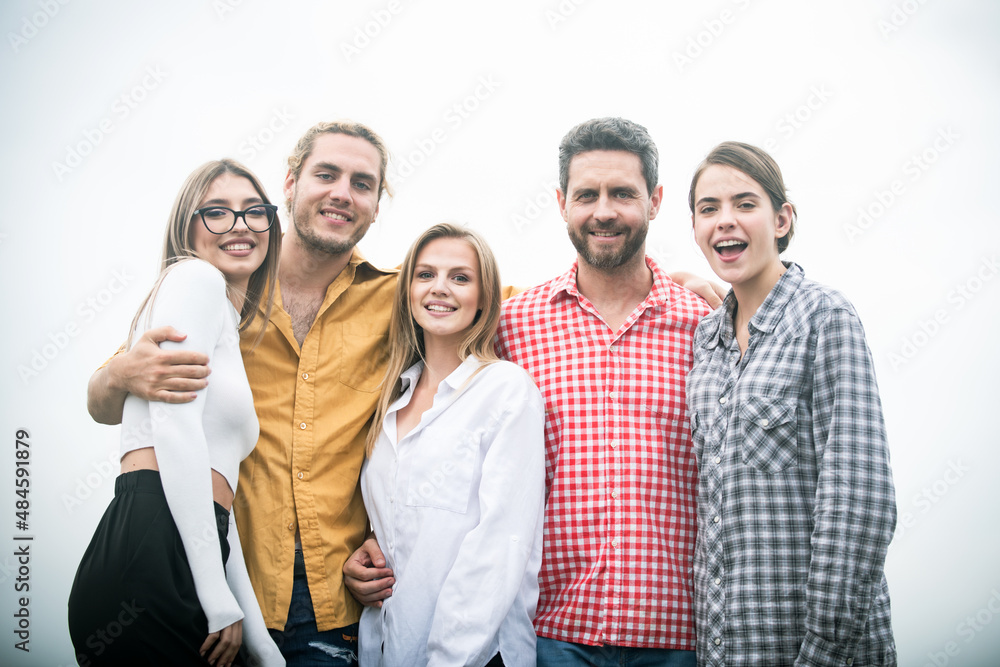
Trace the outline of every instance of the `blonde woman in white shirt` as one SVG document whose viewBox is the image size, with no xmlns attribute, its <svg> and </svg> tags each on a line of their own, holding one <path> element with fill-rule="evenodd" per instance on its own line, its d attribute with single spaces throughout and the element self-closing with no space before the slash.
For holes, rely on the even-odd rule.
<svg viewBox="0 0 1000 667">
<path fill-rule="evenodd" d="M 256 445 L 258 425 L 240 351 L 240 334 L 260 315 L 266 322 L 273 297 L 281 237 L 276 212 L 255 175 L 234 160 L 205 163 L 188 177 L 175 201 L 167 226 L 160 277 L 133 321 L 130 343 L 151 328 L 171 324 L 187 334 L 183 342 L 163 342 L 161 346 L 192 350 L 209 356 L 213 371 L 210 383 L 193 402 L 178 404 L 150 402 L 131 395 L 126 398 L 122 422 L 121 466 L 114 497 L 83 557 L 69 598 L 69 627 L 78 662 L 84 665 L 196 664 L 225 666 L 233 663 L 242 642 L 253 664 L 285 665 L 266 629 L 244 563 L 238 534 L 231 514 L 240 463 Z"/>
<path fill-rule="evenodd" d="M 538 593 L 544 487 L 544 410 L 541 395 L 529 376 L 516 365 L 496 359 L 492 342 L 500 316 L 500 280 L 493 253 L 474 231 L 441 223 L 425 231 L 409 250 L 401 270 L 390 329 L 390 364 L 367 444 L 367 457 L 360 479 L 371 526 L 396 580 L 390 597 L 379 607 L 365 608 L 359 631 L 360 665 L 471 665 L 535 665 L 535 636 L 532 624 Z"/>
</svg>

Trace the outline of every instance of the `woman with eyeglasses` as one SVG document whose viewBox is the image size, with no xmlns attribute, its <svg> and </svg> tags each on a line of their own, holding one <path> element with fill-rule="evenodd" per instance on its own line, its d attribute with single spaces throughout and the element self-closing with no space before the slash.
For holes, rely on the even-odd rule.
<svg viewBox="0 0 1000 667">
<path fill-rule="evenodd" d="M 115 495 L 83 557 L 68 600 L 70 633 L 80 665 L 201 664 L 232 665 L 243 642 L 253 664 L 285 665 L 265 626 L 246 569 L 232 512 L 240 462 L 254 449 L 258 434 L 258 424 L 240 350 L 240 334 L 260 315 L 266 323 L 273 299 L 281 236 L 276 211 L 257 178 L 240 163 L 226 159 L 203 164 L 188 177 L 175 201 L 168 221 L 159 278 L 134 318 L 128 344 L 144 335 L 147 330 L 169 323 L 188 333 L 184 342 L 160 344 L 204 353 L 211 359 L 212 380 L 193 402 L 183 404 L 151 403 L 131 395 L 126 399 L 122 423 L 121 474 L 116 480 Z"/>
</svg>

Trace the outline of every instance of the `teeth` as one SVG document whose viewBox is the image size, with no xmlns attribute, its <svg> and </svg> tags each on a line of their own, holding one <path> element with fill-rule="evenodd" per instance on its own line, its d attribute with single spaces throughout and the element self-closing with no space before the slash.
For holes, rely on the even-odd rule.
<svg viewBox="0 0 1000 667">
<path fill-rule="evenodd" d="M 431 311 L 438 312 L 451 312 L 455 310 L 455 308 L 437 305 L 428 305 L 426 308 Z"/>
<path fill-rule="evenodd" d="M 335 213 L 323 213 L 324 216 L 332 219 L 344 221 L 349 221 L 348 217 L 344 215 Z"/>
<path fill-rule="evenodd" d="M 735 240 L 728 240 L 719 243 L 714 246 L 717 248 L 721 248 L 735 246 L 742 246 L 747 244 L 741 241 Z"/>
<path fill-rule="evenodd" d="M 596 236 L 603 237 L 612 237 L 617 236 L 617 233 L 611 232 L 594 232 L 592 233 Z"/>
<path fill-rule="evenodd" d="M 237 243 L 224 246 L 223 245 L 223 249 L 233 251 L 252 250 L 252 245 L 245 243 Z"/>
</svg>

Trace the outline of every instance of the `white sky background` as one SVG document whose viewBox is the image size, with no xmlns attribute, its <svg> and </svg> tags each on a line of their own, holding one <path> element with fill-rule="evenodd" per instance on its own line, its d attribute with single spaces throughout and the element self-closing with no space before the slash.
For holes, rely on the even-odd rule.
<svg viewBox="0 0 1000 667">
<path fill-rule="evenodd" d="M 416 234 L 437 221 L 458 220 L 482 231 L 496 251 L 506 283 L 531 286 L 566 270 L 574 255 L 554 200 L 558 141 L 570 127 L 591 117 L 618 114 L 646 125 L 659 145 L 665 201 L 649 232 L 648 251 L 666 267 L 712 275 L 692 239 L 686 197 L 691 172 L 718 141 L 736 139 L 767 146 L 780 164 L 801 218 L 787 258 L 801 263 L 809 276 L 845 291 L 861 313 L 876 362 L 890 438 L 901 523 L 886 561 L 901 665 L 994 665 L 1000 653 L 1000 510 L 998 437 L 986 420 L 996 403 L 998 305 L 996 188 L 1000 81 L 1000 5 L 985 0 L 812 2 L 724 0 L 700 3 L 575 0 L 484 4 L 458 1 L 266 2 L 262 0 L 190 0 L 162 3 L 7 0 L 0 9 L 3 155 L 0 182 L 6 210 L 0 225 L 0 254 L 7 318 L 1 332 L 4 454 L 0 456 L 0 588 L 0 663 L 32 665 L 72 664 L 65 605 L 75 568 L 112 493 L 119 429 L 96 425 L 85 411 L 85 386 L 90 374 L 124 339 L 130 318 L 155 277 L 163 230 L 172 200 L 188 173 L 206 160 L 229 155 L 250 165 L 279 204 L 285 159 L 301 133 L 317 121 L 349 117 L 381 132 L 394 154 L 396 198 L 382 203 L 381 216 L 360 247 L 377 264 L 395 266 Z M 14 650 L 17 572 L 13 536 L 30 534 L 30 654 Z M 30 529 L 15 529 L 14 440 L 19 427 L 31 431 Z M 366 27 L 371 35 L 356 53 L 344 53 Z"/>
</svg>

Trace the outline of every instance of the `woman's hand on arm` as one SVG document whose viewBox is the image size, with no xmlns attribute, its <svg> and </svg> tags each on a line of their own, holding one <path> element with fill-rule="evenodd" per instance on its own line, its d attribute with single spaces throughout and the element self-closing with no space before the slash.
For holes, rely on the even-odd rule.
<svg viewBox="0 0 1000 667">
<path fill-rule="evenodd" d="M 345 563 L 343 569 L 345 585 L 358 602 L 366 606 L 382 607 L 382 600 L 391 596 L 394 580 L 392 570 L 386 567 L 386 561 L 375 536 L 372 535 L 357 549 Z"/>
</svg>

